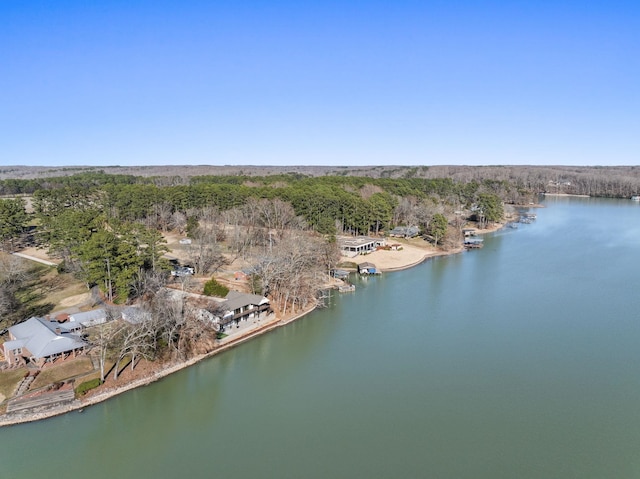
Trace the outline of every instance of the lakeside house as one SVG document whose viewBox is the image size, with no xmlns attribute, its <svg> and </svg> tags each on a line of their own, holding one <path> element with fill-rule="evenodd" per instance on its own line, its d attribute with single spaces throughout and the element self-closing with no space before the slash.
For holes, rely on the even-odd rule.
<svg viewBox="0 0 640 479">
<path fill-rule="evenodd" d="M 269 299 L 263 296 L 254 294 L 244 293 L 236 291 L 229 291 L 222 306 L 224 312 L 222 316 L 219 320 L 221 330 L 238 324 L 242 321 L 247 321 L 250 319 L 258 319 L 267 314 L 271 311 Z"/>
<path fill-rule="evenodd" d="M 63 326 L 70 323 L 60 323 L 56 321 L 38 317 L 33 317 L 23 322 L 8 328 L 9 338 L 2 346 L 5 359 L 9 365 L 17 365 L 30 363 L 38 367 L 42 367 L 48 362 L 53 362 L 60 358 L 64 359 L 70 356 L 76 356 L 83 353 L 88 345 L 81 337 Z"/>
<path fill-rule="evenodd" d="M 387 245 L 384 238 L 374 238 L 363 236 L 358 237 L 338 237 L 338 245 L 344 257 L 345 256 L 353 257 L 361 254 L 367 254 L 374 251 L 379 247 Z"/>
<path fill-rule="evenodd" d="M 418 236 L 419 232 L 418 226 L 398 226 L 389 231 L 389 236 L 393 237 L 412 238 Z"/>
</svg>

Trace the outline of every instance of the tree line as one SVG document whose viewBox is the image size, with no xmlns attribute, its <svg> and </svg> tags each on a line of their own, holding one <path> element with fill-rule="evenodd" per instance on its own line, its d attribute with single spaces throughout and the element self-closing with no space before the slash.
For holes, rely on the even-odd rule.
<svg viewBox="0 0 640 479">
<path fill-rule="evenodd" d="M 336 235 L 380 234 L 397 225 L 417 225 L 438 244 L 445 237 L 449 223 L 463 212 L 475 209 L 481 221 L 499 221 L 503 214 L 499 206 L 514 187 L 507 182 L 494 180 L 457 182 L 449 178 L 376 178 L 348 176 L 309 177 L 302 175 L 191 177 L 188 184 L 176 185 L 170 180 L 164 187 L 158 179 L 96 173 L 84 173 L 74 176 L 46 179 L 32 194 L 33 213 L 28 214 L 23 198 L 0 200 L 0 239 L 6 250 L 12 250 L 27 224 L 32 224 L 34 242 L 62 260 L 59 270 L 73 273 L 90 288 L 98 286 L 110 302 L 140 297 L 166 279 L 170 265 L 163 257 L 167 249 L 162 233 L 172 230 L 189 236 L 193 241 L 186 248 L 191 265 L 199 275 L 211 275 L 238 256 L 253 264 L 259 292 L 272 294 L 282 309 L 304 307 L 321 287 L 321 273 L 328 271 L 337 258 Z"/>
</svg>

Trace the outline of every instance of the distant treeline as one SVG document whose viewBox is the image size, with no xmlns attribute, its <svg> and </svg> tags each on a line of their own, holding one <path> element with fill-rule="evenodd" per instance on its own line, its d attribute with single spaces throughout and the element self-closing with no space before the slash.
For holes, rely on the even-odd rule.
<svg viewBox="0 0 640 479">
<path fill-rule="evenodd" d="M 469 208 L 484 194 L 491 194 L 506 202 L 524 202 L 531 198 L 530 192 L 502 180 L 484 179 L 480 181 L 457 182 L 450 178 L 373 178 L 357 176 L 334 176 L 308 177 L 296 174 L 259 177 L 239 176 L 192 176 L 187 184 L 165 185 L 167 178 L 146 178 L 98 173 L 83 174 L 42 180 L 5 180 L 23 182 L 29 187 L 12 193 L 33 193 L 33 206 L 40 215 L 53 214 L 63 208 L 99 208 L 109 216 L 122 221 L 145 221 L 148 225 L 162 229 L 161 220 L 176 212 L 183 212 L 187 217 L 192 210 L 213 207 L 223 211 L 243 206 L 251 199 L 281 200 L 291 205 L 297 215 L 303 218 L 311 228 L 321 233 L 343 233 L 364 234 L 381 230 L 400 223 L 415 223 L 415 219 L 408 217 L 421 207 L 433 209 L 436 205 L 448 205 L 451 210 Z"/>
<path fill-rule="evenodd" d="M 509 183 L 513 191 L 525 191 L 533 193 L 556 192 L 579 194 L 600 197 L 629 197 L 640 193 L 640 166 L 583 167 L 557 166 L 420 166 L 416 167 L 396 166 L 352 167 L 288 167 L 291 171 L 286 172 L 286 167 L 208 166 L 156 167 L 109 167 L 110 175 L 95 167 L 86 172 L 79 168 L 52 168 L 44 172 L 35 169 L 33 173 L 37 178 L 11 178 L 0 181 L 0 195 L 33 194 L 37 190 L 67 187 L 94 188 L 109 185 L 151 184 L 158 186 L 183 186 L 201 184 L 245 185 L 255 183 L 266 186 L 309 178 L 334 177 L 399 180 L 432 180 L 447 179 L 457 184 L 464 184 L 474 182 L 482 184 L 485 180 Z M 21 166 L 15 173 L 27 176 L 30 168 Z M 410 188 L 428 190 L 415 183 L 409 182 Z M 398 187 L 405 190 L 405 185 L 401 182 Z M 133 171 L 138 174 L 126 174 Z"/>
<path fill-rule="evenodd" d="M 420 170 L 419 174 L 426 178 L 439 177 L 448 177 L 458 182 L 479 181 L 488 178 L 505 181 L 516 187 L 539 193 L 563 193 L 585 195 L 596 197 L 627 198 L 640 193 L 640 166 L 523 166 L 435 166 L 425 170 Z"/>
</svg>

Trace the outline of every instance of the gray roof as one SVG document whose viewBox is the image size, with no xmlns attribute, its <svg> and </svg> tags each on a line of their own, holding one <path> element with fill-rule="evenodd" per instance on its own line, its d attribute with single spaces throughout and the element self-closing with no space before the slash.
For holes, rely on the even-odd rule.
<svg viewBox="0 0 640 479">
<path fill-rule="evenodd" d="M 239 292 L 237 291 L 229 291 L 226 297 L 226 301 L 224 304 L 224 308 L 231 311 L 250 305 L 258 305 L 270 302 L 267 298 L 260 295 Z"/>
<path fill-rule="evenodd" d="M 18 339 L 14 340 L 6 341 L 3 344 L 3 349 L 4 347 L 5 351 L 9 350 L 13 350 L 24 347 L 25 345 L 25 340 L 23 339 Z"/>
<path fill-rule="evenodd" d="M 56 328 L 59 328 L 63 332 L 75 332 L 81 330 L 84 324 L 80 323 L 71 321 L 60 323 L 49 321 L 47 321 L 47 326 L 54 329 L 54 333 Z"/>
<path fill-rule="evenodd" d="M 36 359 L 48 357 L 52 355 L 72 351 L 83 347 L 88 344 L 78 336 L 65 332 L 56 333 L 56 329 L 61 326 L 56 322 L 48 321 L 42 318 L 33 317 L 24 322 L 9 328 L 10 334 L 19 341 L 22 341 L 22 347 L 26 348 Z"/>
<path fill-rule="evenodd" d="M 418 234 L 420 229 L 416 226 L 397 226 L 390 231 L 389 234 L 400 236 L 414 236 Z"/>
<path fill-rule="evenodd" d="M 97 309 L 90 311 L 72 314 L 69 317 L 71 322 L 77 322 L 85 326 L 90 326 L 106 322 L 107 318 L 106 310 L 102 309 Z"/>
</svg>

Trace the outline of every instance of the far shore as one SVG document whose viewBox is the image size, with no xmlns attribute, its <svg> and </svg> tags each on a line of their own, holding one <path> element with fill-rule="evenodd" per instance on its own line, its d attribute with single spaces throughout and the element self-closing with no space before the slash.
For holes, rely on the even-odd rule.
<svg viewBox="0 0 640 479">
<path fill-rule="evenodd" d="M 368 262 L 374 263 L 379 270 L 383 272 L 388 272 L 404 270 L 418 265 L 430 258 L 460 253 L 464 251 L 464 247 L 460 245 L 450 249 L 442 249 L 434 246 L 428 243 L 423 239 L 419 238 L 408 239 L 396 238 L 388 238 L 387 243 L 397 243 L 402 245 L 402 249 L 398 250 L 380 250 L 374 251 L 365 255 L 359 255 L 355 257 L 341 257 L 341 262 L 351 262 L 357 264 Z M 496 223 L 484 229 L 476 229 L 476 234 L 482 235 L 494 232 L 502 228 L 507 223 Z"/>
<path fill-rule="evenodd" d="M 275 317 L 252 329 L 248 329 L 242 334 L 238 336 L 221 340 L 218 347 L 210 352 L 193 357 L 185 361 L 162 365 L 150 375 L 88 395 L 84 398 L 76 399 L 70 403 L 58 406 L 47 407 L 42 410 L 31 411 L 27 410 L 13 413 L 8 413 L 0 416 L 0 427 L 32 422 L 68 413 L 74 411 L 81 411 L 85 408 L 102 402 L 130 390 L 150 384 L 176 372 L 235 347 L 251 339 L 285 325 L 305 316 L 317 308 L 317 303 L 300 312 L 281 318 Z M 393 238 L 388 242 L 402 244 L 402 249 L 394 251 L 380 250 L 352 258 L 342 257 L 341 261 L 347 261 L 359 264 L 363 262 L 374 262 L 382 272 L 391 272 L 410 268 L 420 264 L 430 258 L 460 253 L 465 249 L 461 246 L 446 250 L 436 248 L 422 239 L 407 239 Z M 503 227 L 505 223 L 497 223 L 485 229 L 477 229 L 477 234 L 487 234 L 498 230 Z"/>
<path fill-rule="evenodd" d="M 588 198 L 591 196 L 589 195 L 574 194 L 560 193 L 548 193 L 544 192 L 546 193 L 541 193 L 545 196 L 560 197 L 577 197 Z"/>
</svg>

